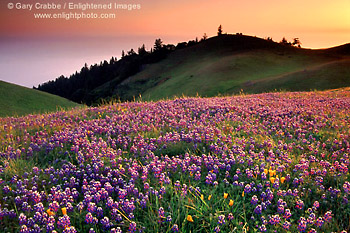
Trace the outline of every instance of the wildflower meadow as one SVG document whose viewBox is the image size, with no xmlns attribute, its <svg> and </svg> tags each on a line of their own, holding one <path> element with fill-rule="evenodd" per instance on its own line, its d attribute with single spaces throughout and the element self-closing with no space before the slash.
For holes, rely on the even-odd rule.
<svg viewBox="0 0 350 233">
<path fill-rule="evenodd" d="M 47 114 L 0 118 L 0 232 L 62 232 L 66 233 L 81 232 L 239 232 L 350 232 L 350 177 L 349 172 L 350 138 L 350 90 L 343 89 L 323 92 L 290 92 L 208 98 L 195 98 L 185 97 L 155 102 L 140 102 L 117 103 L 91 108 L 87 107 Z"/>
</svg>

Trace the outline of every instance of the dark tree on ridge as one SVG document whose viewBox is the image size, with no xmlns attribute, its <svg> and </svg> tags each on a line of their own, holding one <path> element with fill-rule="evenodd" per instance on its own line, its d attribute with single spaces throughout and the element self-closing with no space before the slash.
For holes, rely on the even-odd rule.
<svg viewBox="0 0 350 233">
<path fill-rule="evenodd" d="M 206 33 L 204 33 L 204 35 L 202 37 L 201 41 L 203 41 L 207 40 L 208 37 Z"/>
<path fill-rule="evenodd" d="M 159 38 L 160 39 L 156 39 L 155 42 L 154 47 L 154 51 L 159 51 L 163 46 L 163 41 Z"/>
<path fill-rule="evenodd" d="M 300 48 L 301 47 L 301 43 L 299 39 L 300 38 L 294 38 L 292 44 L 292 45 L 296 46 Z"/>
<path fill-rule="evenodd" d="M 217 35 L 220 36 L 221 36 L 223 32 L 222 27 L 222 26 L 221 24 L 218 28 L 218 30 Z"/>
</svg>

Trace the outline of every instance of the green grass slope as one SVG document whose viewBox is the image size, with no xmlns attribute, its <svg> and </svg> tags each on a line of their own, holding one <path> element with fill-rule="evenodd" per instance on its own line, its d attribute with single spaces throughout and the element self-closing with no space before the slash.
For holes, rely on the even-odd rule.
<svg viewBox="0 0 350 233">
<path fill-rule="evenodd" d="M 60 97 L 43 92 L 20 86 L 2 81 L 0 81 L 0 117 L 13 116 L 18 116 L 35 113 L 42 113 L 54 111 L 63 108 L 63 109 L 70 108 L 78 106 L 78 104 L 72 102 Z"/>
<path fill-rule="evenodd" d="M 301 71 L 297 71 L 291 73 L 259 80 L 255 82 L 252 82 L 248 89 L 246 88 L 247 92 L 252 93 L 258 92 L 275 90 L 279 90 L 283 89 L 293 91 L 303 91 L 313 89 L 321 90 L 332 89 L 343 87 L 350 86 L 350 59 L 345 59 L 343 60 L 335 61 L 319 65 L 313 67 L 311 66 Z"/>
<path fill-rule="evenodd" d="M 227 35 L 220 37 L 215 37 L 191 47 L 175 51 L 159 63 L 148 65 L 142 71 L 126 80 L 115 88 L 115 96 L 137 97 L 141 94 L 143 99 L 154 100 L 184 95 L 193 96 L 198 94 L 202 96 L 212 96 L 238 93 L 242 90 L 249 93 L 256 93 L 276 90 L 307 90 L 316 89 L 320 90 L 350 86 L 350 60 L 349 45 L 342 46 L 326 50 L 320 50 L 300 49 L 253 37 L 237 35 Z M 102 92 L 105 86 L 101 86 L 94 91 Z M 109 87 L 113 83 L 106 83 Z"/>
</svg>

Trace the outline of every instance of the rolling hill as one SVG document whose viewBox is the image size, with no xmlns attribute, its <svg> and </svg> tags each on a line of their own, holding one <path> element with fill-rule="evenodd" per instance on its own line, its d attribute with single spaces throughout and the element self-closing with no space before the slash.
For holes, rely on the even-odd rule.
<svg viewBox="0 0 350 233">
<path fill-rule="evenodd" d="M 48 112 L 55 111 L 62 108 L 71 108 L 79 105 L 75 103 L 58 96 L 24 87 L 2 81 L 0 81 L 0 117 L 13 116 L 19 116 L 27 114 Z"/>
<path fill-rule="evenodd" d="M 155 100 L 183 95 L 192 96 L 198 95 L 203 96 L 229 95 L 241 92 L 250 93 L 258 93 L 279 90 L 297 91 L 320 90 L 350 86 L 350 44 L 327 49 L 318 50 L 304 49 L 259 38 L 239 34 L 235 35 L 225 35 L 213 37 L 203 41 L 187 43 L 183 46 L 172 47 L 168 45 L 162 55 L 161 59 L 155 59 L 151 56 L 159 57 L 156 52 L 139 55 L 135 54 L 129 55 L 116 62 L 104 63 L 97 67 L 82 69 L 80 77 L 62 78 L 40 87 L 41 90 L 57 90 L 63 86 L 72 87 L 78 78 L 86 86 L 70 92 L 73 94 L 64 96 L 76 101 L 75 97 L 79 96 L 84 103 L 93 103 L 103 99 L 133 100 L 141 95 L 144 100 Z M 126 67 L 132 67 L 132 69 L 123 69 Z M 97 85 L 90 85 L 97 82 Z"/>
<path fill-rule="evenodd" d="M 228 36 L 221 38 L 216 37 L 190 48 L 183 49 L 170 54 L 168 58 L 156 64 L 152 64 L 137 74 L 129 78 L 116 87 L 116 94 L 121 96 L 129 94 L 136 96 L 140 93 L 143 99 L 154 100 L 183 95 L 193 96 L 197 94 L 210 97 L 220 94 L 227 95 L 241 92 L 250 93 L 258 93 L 277 90 L 304 91 L 315 89 L 322 90 L 350 86 L 350 59 L 349 44 L 340 47 L 324 50 L 318 50 L 302 49 L 275 43 L 252 37 L 240 36 Z"/>
</svg>

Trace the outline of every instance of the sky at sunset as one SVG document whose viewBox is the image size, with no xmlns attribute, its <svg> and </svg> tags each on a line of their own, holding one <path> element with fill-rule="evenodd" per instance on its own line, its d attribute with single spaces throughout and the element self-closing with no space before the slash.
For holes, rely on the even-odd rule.
<svg viewBox="0 0 350 233">
<path fill-rule="evenodd" d="M 109 60 L 111 56 L 120 57 L 121 50 L 135 49 L 144 43 L 149 50 L 155 39 L 160 37 L 166 43 L 175 43 L 201 37 L 205 32 L 209 36 L 215 36 L 218 26 L 222 23 L 224 32 L 231 33 L 240 32 L 244 34 L 261 37 L 271 37 L 276 41 L 280 41 L 284 35 L 289 40 L 295 37 L 300 38 L 303 48 L 323 48 L 335 46 L 350 42 L 350 0 L 310 0 L 306 1 L 248 0 L 243 1 L 233 0 L 133 0 L 36 0 L 3 0 L 0 4 L 0 80 L 6 81 L 30 87 L 46 81 L 54 79 L 61 75 L 69 75 L 80 69 L 86 63 L 91 64 L 98 63 L 104 59 Z M 94 10 L 93 13 L 115 14 L 115 19 L 35 19 L 34 14 L 41 13 L 66 13 L 70 11 L 80 13 L 80 10 L 44 10 L 34 9 L 30 10 L 16 9 L 16 3 L 27 4 L 35 4 L 36 2 L 61 4 L 68 3 L 84 3 L 107 4 L 111 3 L 140 4 L 141 10 Z M 15 5 L 14 9 L 8 9 L 11 2 Z"/>
</svg>

